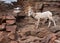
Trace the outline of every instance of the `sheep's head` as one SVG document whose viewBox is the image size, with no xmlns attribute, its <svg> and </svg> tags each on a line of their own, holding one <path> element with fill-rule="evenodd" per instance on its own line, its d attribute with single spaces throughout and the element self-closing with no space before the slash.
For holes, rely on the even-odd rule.
<svg viewBox="0 0 60 43">
<path fill-rule="evenodd" d="M 31 6 L 28 6 L 28 16 L 30 16 L 34 13 Z"/>
</svg>

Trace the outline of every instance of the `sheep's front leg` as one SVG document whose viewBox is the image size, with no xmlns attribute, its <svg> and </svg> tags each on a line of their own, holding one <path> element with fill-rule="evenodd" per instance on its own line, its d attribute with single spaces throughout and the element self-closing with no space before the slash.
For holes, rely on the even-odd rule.
<svg viewBox="0 0 60 43">
<path fill-rule="evenodd" d="M 38 19 L 38 21 L 36 23 L 36 29 L 39 27 L 40 19 Z"/>
<path fill-rule="evenodd" d="M 48 27 L 50 27 L 51 23 L 50 19 L 49 22 Z"/>
</svg>

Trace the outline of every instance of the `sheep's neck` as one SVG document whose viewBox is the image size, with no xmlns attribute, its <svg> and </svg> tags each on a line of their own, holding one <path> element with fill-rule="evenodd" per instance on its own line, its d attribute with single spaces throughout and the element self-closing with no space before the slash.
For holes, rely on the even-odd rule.
<svg viewBox="0 0 60 43">
<path fill-rule="evenodd" d="M 36 15 L 34 11 L 33 13 L 33 10 L 30 8 L 28 12 L 28 14 L 31 14 L 31 17 L 34 18 L 35 18 Z"/>
<path fill-rule="evenodd" d="M 35 18 L 36 14 L 34 12 L 31 16 L 34 18 Z"/>
</svg>

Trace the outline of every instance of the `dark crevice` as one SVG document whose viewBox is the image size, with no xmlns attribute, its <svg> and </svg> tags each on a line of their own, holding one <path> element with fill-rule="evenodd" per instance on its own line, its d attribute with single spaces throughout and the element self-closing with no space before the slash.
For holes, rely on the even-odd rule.
<svg viewBox="0 0 60 43">
<path fill-rule="evenodd" d="M 60 31 L 60 30 L 58 30 L 53 33 L 56 33 Z"/>
<path fill-rule="evenodd" d="M 0 29 L 0 31 L 6 31 L 6 28 L 2 29 Z"/>
<path fill-rule="evenodd" d="M 6 23 L 6 20 L 3 20 L 2 23 Z"/>
<path fill-rule="evenodd" d="M 16 22 L 19 22 L 25 18 L 25 16 L 17 16 L 16 18 Z"/>
</svg>

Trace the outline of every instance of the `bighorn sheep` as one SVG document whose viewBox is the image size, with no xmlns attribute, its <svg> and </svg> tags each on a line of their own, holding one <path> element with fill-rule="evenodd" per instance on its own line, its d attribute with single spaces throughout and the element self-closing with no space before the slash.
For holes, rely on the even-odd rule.
<svg viewBox="0 0 60 43">
<path fill-rule="evenodd" d="M 48 28 L 49 26 L 50 28 L 51 20 L 54 24 L 55 27 L 56 25 L 55 21 L 52 16 L 52 12 L 48 11 L 44 12 L 36 12 L 38 13 L 33 12 L 32 7 L 30 6 L 28 6 L 28 16 L 31 16 L 35 18 L 36 20 L 37 18 L 36 27 L 37 28 L 38 28 L 40 20 L 42 19 L 46 20 L 45 19 L 47 20 L 48 18 L 49 20 Z"/>
</svg>

